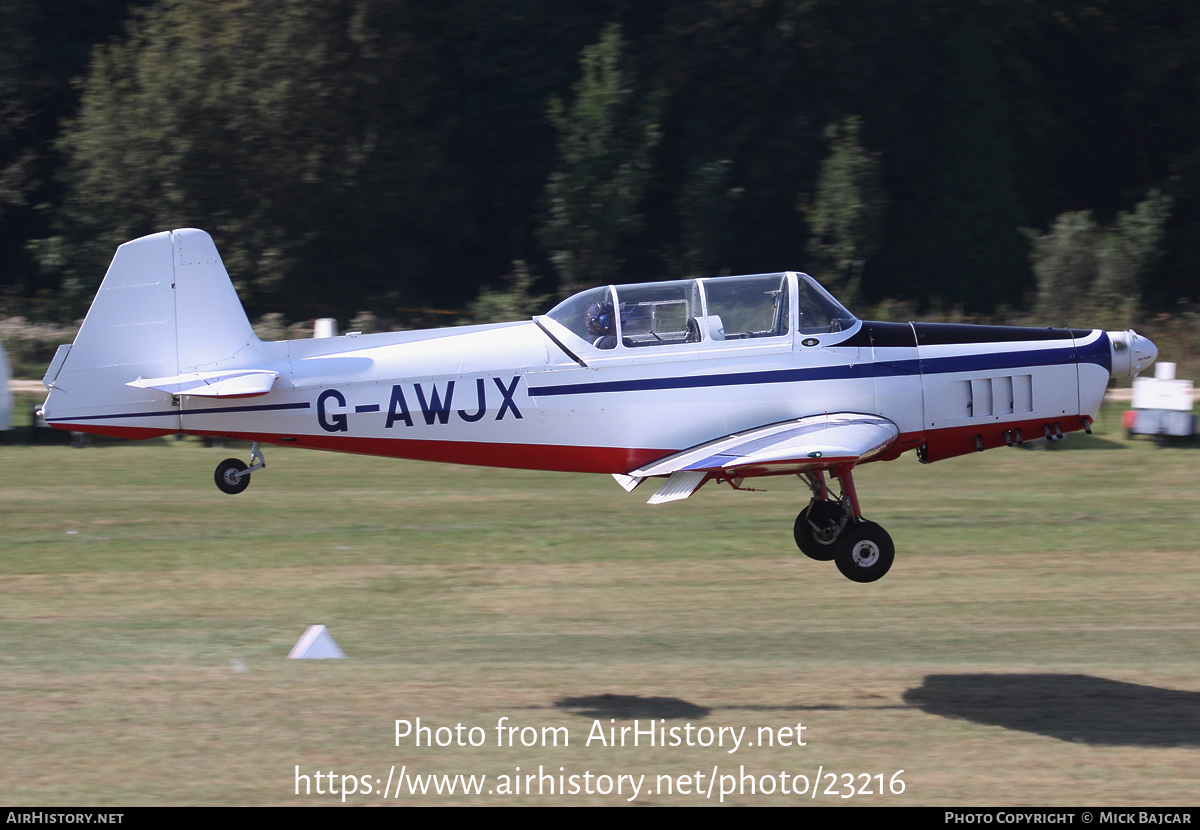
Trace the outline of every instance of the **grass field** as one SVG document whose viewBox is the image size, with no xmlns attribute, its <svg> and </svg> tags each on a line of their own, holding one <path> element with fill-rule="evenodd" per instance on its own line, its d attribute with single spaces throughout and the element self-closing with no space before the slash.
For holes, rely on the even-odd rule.
<svg viewBox="0 0 1200 830">
<path fill-rule="evenodd" d="M 390 772 L 488 775 L 483 796 L 389 796 L 386 803 L 627 803 L 631 793 L 553 795 L 485 795 L 501 775 L 537 773 L 647 776 L 634 803 L 718 803 L 719 783 L 708 797 L 656 791 L 658 775 L 733 774 L 823 776 L 819 795 L 727 795 L 726 804 L 1194 805 L 1200 792 L 1200 451 L 1124 440 L 1116 411 L 1105 411 L 1095 437 L 1074 436 L 1049 450 L 998 450 L 923 467 L 912 457 L 864 467 L 856 478 L 866 514 L 889 529 L 899 550 L 893 571 L 878 584 L 857 585 L 795 551 L 790 525 L 808 496 L 796 479 L 767 480 L 768 492 L 736 493 L 711 485 L 686 502 L 648 508 L 644 491 L 626 495 L 607 477 L 443 466 L 267 448 L 268 466 L 239 497 L 224 496 L 211 483 L 217 461 L 247 451 L 206 449 L 196 441 L 0 449 L 0 795 L 6 803 L 40 805 L 229 804 L 342 804 L 339 795 L 295 797 L 295 771 L 364 777 L 377 792 Z M 607 726 L 747 727 L 741 748 L 688 746 L 584 746 L 596 719 Z M 394 721 L 419 717 L 423 725 L 483 727 L 485 746 L 395 747 Z M 496 747 L 496 722 L 569 728 L 569 747 Z M 288 661 L 284 656 L 312 623 L 325 623 L 348 657 L 342 661 Z M 884 786 L 899 769 L 905 792 L 843 797 L 846 773 Z M 803 723 L 805 747 L 758 746 L 758 727 L 793 727 Z M 346 804 L 384 804 L 379 792 L 347 797 Z"/>
</svg>

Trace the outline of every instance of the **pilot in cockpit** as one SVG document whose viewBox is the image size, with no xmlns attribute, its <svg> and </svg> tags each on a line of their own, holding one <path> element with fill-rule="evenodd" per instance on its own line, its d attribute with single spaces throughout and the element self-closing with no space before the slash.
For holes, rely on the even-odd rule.
<svg viewBox="0 0 1200 830">
<path fill-rule="evenodd" d="M 616 328 L 612 303 L 606 302 L 594 302 L 588 308 L 586 314 L 586 321 L 588 333 L 594 338 L 593 345 L 597 348 L 606 350 L 615 348 L 617 343 Z"/>
</svg>

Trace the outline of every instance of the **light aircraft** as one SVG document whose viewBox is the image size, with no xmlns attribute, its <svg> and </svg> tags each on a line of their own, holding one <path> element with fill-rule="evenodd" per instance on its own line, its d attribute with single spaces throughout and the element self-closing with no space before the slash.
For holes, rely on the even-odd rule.
<svg viewBox="0 0 1200 830">
<path fill-rule="evenodd" d="M 264 343 L 255 335 L 209 234 L 185 228 L 139 238 L 120 246 L 73 345 L 60 347 L 44 379 L 49 392 L 41 413 L 57 428 L 133 438 L 186 434 L 252 441 L 250 464 L 229 458 L 216 467 L 215 483 L 224 493 L 241 493 L 265 463 L 262 444 L 490 466 L 610 474 L 629 492 L 650 478 L 661 480 L 650 504 L 687 498 L 711 480 L 739 489 L 754 476 L 799 475 L 812 494 L 794 525 L 795 542 L 813 560 L 833 560 L 842 574 L 857 582 L 877 581 L 893 563 L 894 544 L 880 525 L 863 519 L 853 475 L 856 466 L 915 451 L 922 463 L 1090 428 L 1111 376 L 1132 376 L 1153 362 L 1158 351 L 1148 339 L 1128 331 L 867 322 L 855 318 L 811 277 L 794 272 L 597 287 L 572 296 L 544 315 L 513 323 Z"/>
</svg>

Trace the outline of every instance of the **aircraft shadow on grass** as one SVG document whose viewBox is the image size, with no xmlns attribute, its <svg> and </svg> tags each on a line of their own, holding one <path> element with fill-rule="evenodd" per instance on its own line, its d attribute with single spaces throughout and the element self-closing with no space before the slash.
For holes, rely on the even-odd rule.
<svg viewBox="0 0 1200 830">
<path fill-rule="evenodd" d="M 558 699 L 554 704 L 556 708 L 570 710 L 574 714 L 586 717 L 605 717 L 621 719 L 637 718 L 694 719 L 705 717 L 711 713 L 712 709 L 672 697 L 645 697 L 634 695 L 601 694 Z"/>
<path fill-rule="evenodd" d="M 1097 745 L 1161 747 L 1200 746 L 1200 693 L 1159 688 L 1077 674 L 963 674 L 926 676 L 923 686 L 906 691 L 903 700 L 927 713 L 1038 734 L 1066 741 Z"/>
<path fill-rule="evenodd" d="M 706 707 L 673 697 L 645 697 L 634 695 L 600 694 L 586 696 L 562 698 L 554 703 L 555 708 L 564 709 L 583 717 L 688 719 L 697 719 L 706 717 L 716 710 L 740 710 L 774 712 L 834 711 L 852 709 L 908 709 L 908 705 L 864 705 L 850 706 L 833 704 L 795 705 L 740 705 Z"/>
</svg>

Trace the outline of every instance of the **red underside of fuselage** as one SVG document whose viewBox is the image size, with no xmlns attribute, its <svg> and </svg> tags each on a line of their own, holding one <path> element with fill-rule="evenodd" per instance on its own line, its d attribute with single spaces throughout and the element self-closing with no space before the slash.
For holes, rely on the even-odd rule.
<svg viewBox="0 0 1200 830">
<path fill-rule="evenodd" d="M 197 431 L 185 430 L 183 434 L 258 442 L 265 444 L 387 457 L 506 468 L 597 473 L 625 472 L 672 454 L 674 450 L 608 447 L 591 447 L 433 440 L 369 438 L 333 435 L 320 436 L 218 431 Z M 134 439 L 144 439 L 179 434 L 172 430 L 118 426 L 53 424 L 57 428 Z"/>
<path fill-rule="evenodd" d="M 186 434 L 366 455 L 506 468 L 595 473 L 626 473 L 672 454 L 678 450 L 641 448 L 597 447 L 404 439 L 387 439 L 332 435 L 325 436 L 188 430 Z M 886 452 L 870 460 L 892 460 L 909 450 L 925 445 L 926 460 L 930 462 L 978 451 L 976 435 L 985 449 L 1006 446 L 1005 433 L 1020 430 L 1025 441 L 1044 437 L 1043 427 L 1058 424 L 1062 433 L 1084 429 L 1083 416 L 1063 416 L 1052 420 L 1042 419 L 944 428 L 902 434 Z M 106 425 L 56 423 L 54 428 L 133 439 L 145 439 L 177 434 L 174 430 Z M 797 471 L 786 466 L 748 469 L 737 473 L 742 476 L 790 474 Z"/>
<path fill-rule="evenodd" d="M 1014 422 L 997 422 L 928 430 L 923 433 L 925 448 L 925 459 L 927 463 L 980 451 L 976 441 L 977 435 L 984 450 L 1007 446 L 1005 434 L 1020 430 L 1022 441 L 1031 441 L 1045 437 L 1044 427 L 1049 427 L 1053 435 L 1055 424 L 1063 434 L 1084 429 L 1087 416 L 1073 415 L 1064 415 Z M 906 435 L 901 435 L 898 444 L 905 439 Z M 886 453 L 882 460 L 890 460 Z"/>
</svg>

